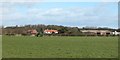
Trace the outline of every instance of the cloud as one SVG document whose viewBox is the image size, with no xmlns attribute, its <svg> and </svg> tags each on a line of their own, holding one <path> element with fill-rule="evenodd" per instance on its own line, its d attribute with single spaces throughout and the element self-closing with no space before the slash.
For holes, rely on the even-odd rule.
<svg viewBox="0 0 120 60">
<path fill-rule="evenodd" d="M 48 20 L 46 19 L 51 20 L 59 20 L 64 22 L 69 19 L 69 20 L 73 21 L 80 20 L 85 20 L 83 21 L 88 20 L 94 20 L 99 19 L 99 18 L 105 16 L 105 15 L 102 16 L 101 11 L 102 12 L 101 10 L 100 10 L 95 13 L 94 12 L 95 9 L 85 8 L 86 9 L 82 8 L 84 9 L 80 8 L 74 8 L 76 9 L 71 8 L 73 9 L 68 8 L 70 9 L 56 8 L 52 8 L 47 10 L 38 9 L 34 9 L 26 10 L 28 11 L 24 13 L 14 10 L 16 9 L 4 9 L 5 15 L 3 16 L 8 17 L 4 20 L 17 20 L 18 19 L 19 20 L 21 18 L 26 18 L 27 20 L 28 17 L 32 19 L 33 18 L 38 19 L 36 20 L 41 19 L 43 19 Z M 108 13 L 110 12 L 104 11 L 105 14 L 107 12 Z M 15 18 L 10 18 L 13 17 Z M 101 16 L 99 16 L 100 14 Z M 15 16 L 17 17 L 14 17 Z"/>
<path fill-rule="evenodd" d="M 18 24 L 42 24 L 40 23 L 47 24 L 57 24 L 78 26 L 90 25 L 95 26 L 95 25 L 98 26 L 110 26 L 111 24 L 113 25 L 117 25 L 117 12 L 110 12 L 112 11 L 106 8 L 108 8 L 107 4 L 102 4 L 97 6 L 91 7 L 75 7 L 63 8 L 59 7 L 55 8 L 36 8 L 33 3 L 31 6 L 31 4 L 21 3 L 14 3 L 16 4 L 10 3 L 4 3 L 4 6 L 1 6 L 0 8 L 2 11 L 1 13 L 0 11 L 0 16 L 2 15 L 3 20 L 4 24 L 3 22 L 4 25 L 15 24 L 13 25 Z"/>
<path fill-rule="evenodd" d="M 63 9 L 61 8 L 54 8 L 47 10 L 45 13 L 45 15 L 50 15 L 48 16 L 52 15 L 54 16 L 58 15 L 58 16 L 64 13 Z"/>
</svg>

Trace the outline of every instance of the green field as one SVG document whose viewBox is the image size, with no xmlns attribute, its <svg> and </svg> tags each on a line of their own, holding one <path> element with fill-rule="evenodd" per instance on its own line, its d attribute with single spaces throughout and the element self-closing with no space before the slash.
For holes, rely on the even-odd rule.
<svg viewBox="0 0 120 60">
<path fill-rule="evenodd" d="M 0 59 L 2 59 L 2 36 L 0 34 Z"/>
<path fill-rule="evenodd" d="M 3 38 L 2 42 L 3 46 L 3 57 L 6 58 L 117 58 L 118 56 L 118 37 L 78 37 L 80 36 L 72 37 L 57 37 L 53 36 L 49 37 L 35 37 L 25 36 L 27 37 L 23 36 L 4 36 L 1 38 Z"/>
</svg>

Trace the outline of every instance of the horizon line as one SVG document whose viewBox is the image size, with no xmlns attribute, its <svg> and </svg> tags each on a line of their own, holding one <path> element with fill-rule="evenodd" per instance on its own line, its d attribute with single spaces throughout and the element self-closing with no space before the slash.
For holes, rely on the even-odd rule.
<svg viewBox="0 0 120 60">
<path fill-rule="evenodd" d="M 58 26 L 71 27 L 76 27 L 81 28 L 86 27 L 91 28 L 89 27 L 96 28 L 105 28 L 116 29 L 120 29 L 119 27 L 115 27 L 103 26 L 90 26 L 86 25 L 82 26 L 75 26 L 67 25 L 63 25 L 51 24 L 24 24 L 22 25 L 1 25 L 2 28 L 2 26 L 5 27 L 15 27 L 16 26 L 21 27 L 27 25 L 54 25 Z"/>
</svg>

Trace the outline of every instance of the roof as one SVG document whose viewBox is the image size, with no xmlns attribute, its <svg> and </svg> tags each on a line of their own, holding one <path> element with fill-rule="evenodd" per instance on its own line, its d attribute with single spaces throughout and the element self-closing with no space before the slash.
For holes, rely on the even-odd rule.
<svg viewBox="0 0 120 60">
<path fill-rule="evenodd" d="M 56 30 L 44 30 L 44 32 L 59 32 Z"/>
<path fill-rule="evenodd" d="M 27 31 L 31 33 L 34 34 L 38 33 L 37 30 L 33 29 L 34 30 L 29 30 Z"/>
<path fill-rule="evenodd" d="M 39 33 L 35 30 L 32 30 L 31 33 L 34 34 Z"/>
<path fill-rule="evenodd" d="M 106 30 L 80 30 L 83 32 L 110 32 L 112 31 Z"/>
</svg>

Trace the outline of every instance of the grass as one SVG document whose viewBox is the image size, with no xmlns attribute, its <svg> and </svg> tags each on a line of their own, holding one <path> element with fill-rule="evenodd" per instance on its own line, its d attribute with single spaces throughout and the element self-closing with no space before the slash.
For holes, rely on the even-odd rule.
<svg viewBox="0 0 120 60">
<path fill-rule="evenodd" d="M 0 34 L 0 59 L 2 59 L 2 36 Z"/>
<path fill-rule="evenodd" d="M 3 54 L 3 57 L 6 58 L 12 58 L 10 57 L 15 58 L 117 58 L 118 56 L 118 37 L 77 37 L 79 36 L 73 37 L 33 37 L 25 36 L 27 37 L 23 36 L 3 36 L 3 52 L 2 50 Z"/>
</svg>

